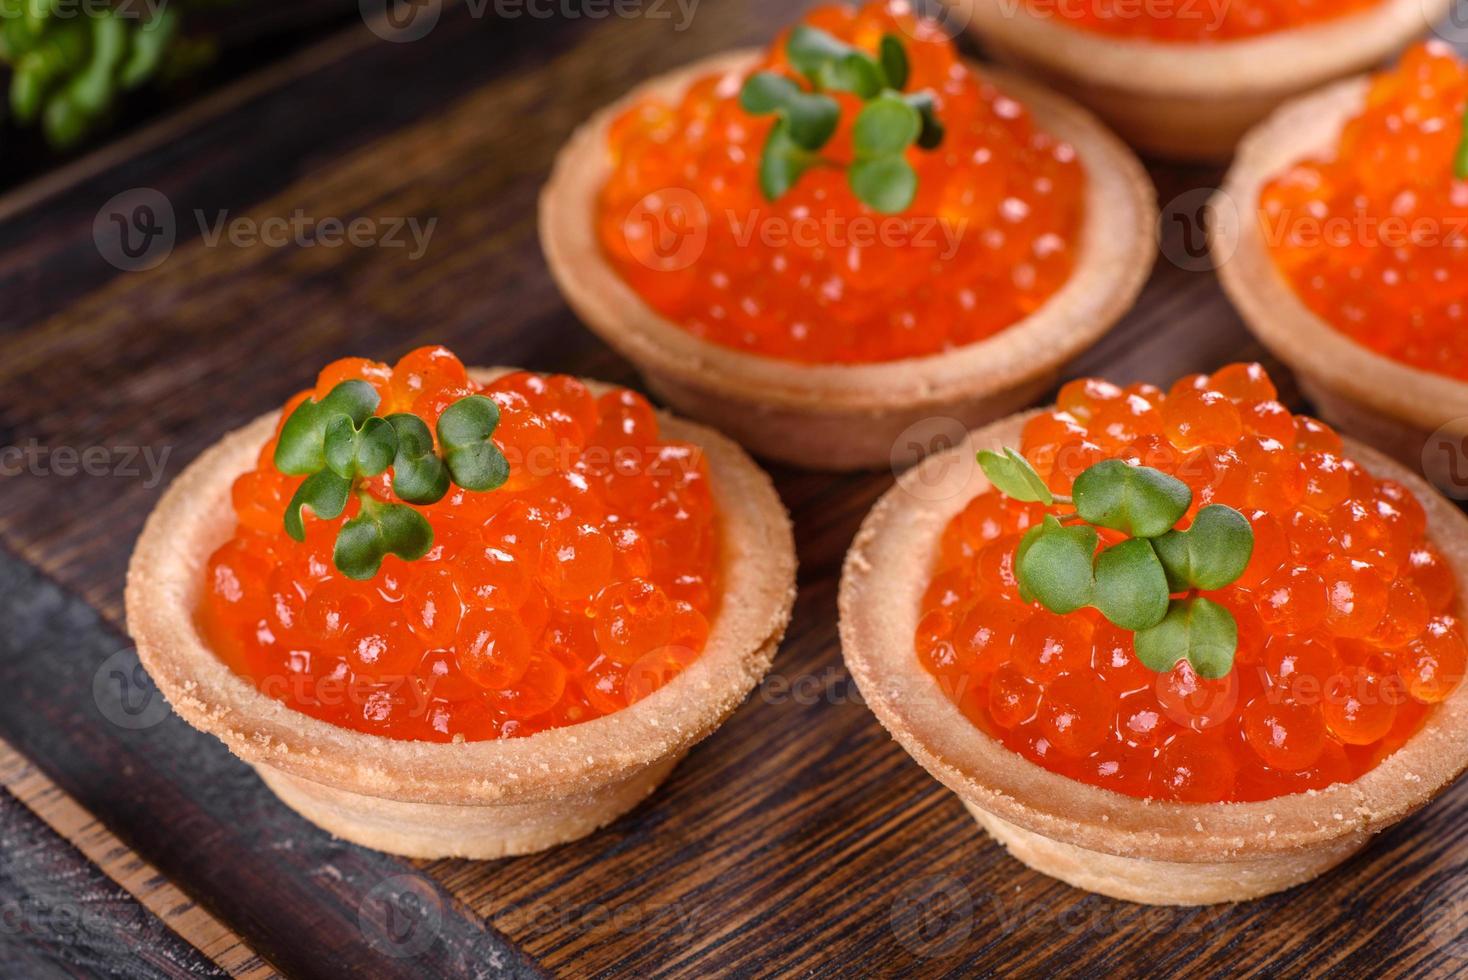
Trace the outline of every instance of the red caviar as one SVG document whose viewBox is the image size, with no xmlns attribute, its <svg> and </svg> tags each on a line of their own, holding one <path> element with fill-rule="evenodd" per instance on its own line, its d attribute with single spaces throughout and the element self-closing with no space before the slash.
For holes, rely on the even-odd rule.
<svg viewBox="0 0 1468 980">
<path fill-rule="evenodd" d="M 1337 330 L 1371 350 L 1414 367 L 1468 380 L 1468 220 L 1468 182 L 1454 178 L 1453 168 L 1468 91 L 1468 69 L 1447 46 L 1436 42 L 1414 46 L 1396 68 L 1374 77 L 1362 111 L 1346 123 L 1333 153 L 1300 161 L 1271 180 L 1262 190 L 1259 222 L 1274 261 L 1303 303 Z"/>
<path fill-rule="evenodd" d="M 232 669 L 293 708 L 337 725 L 402 739 L 441 741 L 510 737 L 584 721 L 618 710 L 655 690 L 700 655 L 719 604 L 719 528 L 705 461 L 698 447 L 662 438 L 654 412 L 640 395 L 618 388 L 597 397 L 573 377 L 514 372 L 483 386 L 443 347 L 425 347 L 407 354 L 393 367 L 353 357 L 326 366 L 315 388 L 290 400 L 285 415 L 308 394 L 320 398 L 340 381 L 359 378 L 371 382 L 383 399 L 377 414 L 412 410 L 432 426 L 444 407 L 466 394 L 481 393 L 497 402 L 502 418 L 493 438 L 510 463 L 511 477 L 502 489 L 477 494 L 454 487 L 441 501 L 421 509 L 435 529 L 434 548 L 421 560 L 407 563 L 389 554 L 375 579 L 350 581 L 333 567 L 332 552 L 338 528 L 358 511 L 355 500 L 338 520 L 306 519 L 307 541 L 297 543 L 283 531 L 283 510 L 302 478 L 281 475 L 273 466 L 274 437 L 261 450 L 256 467 L 234 484 L 235 534 L 210 557 L 199 619 L 207 640 Z M 387 474 L 366 484 L 379 499 L 393 499 Z"/>
<path fill-rule="evenodd" d="M 1170 472 L 1193 487 L 1194 502 L 1184 524 L 1207 503 L 1227 504 L 1243 512 L 1254 528 L 1255 548 L 1244 577 L 1209 596 L 1232 611 L 1240 631 L 1234 671 L 1216 682 L 1199 678 L 1185 662 L 1167 674 L 1152 673 L 1133 656 L 1132 636 L 1088 608 L 1063 617 L 1019 598 L 1010 558 L 1024 531 L 1042 518 L 1044 509 L 989 491 L 976 497 L 950 521 L 943 535 L 915 639 L 916 655 L 973 724 L 1040 765 L 1067 776 L 1134 796 L 1200 802 L 1261 800 L 1357 778 L 1402 745 L 1460 682 L 1468 659 L 1452 572 L 1426 535 L 1424 510 L 1402 485 L 1374 477 L 1344 456 L 1341 440 L 1326 425 L 1280 408 L 1273 385 L 1258 365 L 1230 365 L 1212 375 L 1183 378 L 1167 393 L 1144 383 L 1124 388 L 1099 380 L 1072 381 L 1060 390 L 1057 408 L 1027 422 L 1020 449 L 1056 492 L 1068 493 L 1074 476 L 1100 458 L 1118 458 Z"/>
<path fill-rule="evenodd" d="M 1244 39 L 1281 31 L 1310 26 L 1379 6 L 1384 0 L 1162 0 L 1158 2 L 1132 2 L 1108 0 L 1027 0 L 1031 12 L 1040 17 L 1052 18 L 1075 27 L 1115 37 L 1136 40 L 1179 43 L 1203 43 Z"/>
<path fill-rule="evenodd" d="M 856 11 L 840 5 L 815 8 L 804 21 L 866 51 L 875 51 L 883 34 L 896 34 L 908 51 L 912 74 L 905 91 L 933 90 L 946 136 L 936 151 L 908 150 L 919 179 L 916 200 L 902 215 L 881 215 L 856 200 L 843 169 L 852 158 L 851 131 L 861 100 L 833 92 L 842 109 L 839 129 L 821 153 L 843 166 L 811 168 L 776 202 L 762 197 L 757 169 L 773 116 L 750 116 L 738 106 L 742 75 L 710 75 L 695 82 L 679 102 L 646 98 L 615 119 L 608 136 L 614 169 L 600 195 L 597 223 L 601 247 L 624 279 L 652 308 L 695 335 L 728 347 L 809 363 L 874 362 L 930 354 L 983 339 L 1033 313 L 1068 279 L 1084 218 L 1084 173 L 1073 147 L 1040 130 L 1025 108 L 969 69 L 937 24 L 915 19 L 903 3 L 872 3 Z M 785 59 L 783 33 L 755 68 L 797 75 Z"/>
</svg>

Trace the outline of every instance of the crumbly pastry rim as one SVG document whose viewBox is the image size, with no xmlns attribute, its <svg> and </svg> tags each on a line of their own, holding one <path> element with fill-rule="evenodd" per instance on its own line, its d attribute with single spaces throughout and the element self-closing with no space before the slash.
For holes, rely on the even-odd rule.
<svg viewBox="0 0 1468 980">
<path fill-rule="evenodd" d="M 659 413 L 662 437 L 695 443 L 705 452 L 722 523 L 724 595 L 701 657 L 666 685 L 629 707 L 587 722 L 508 739 L 442 743 L 400 740 L 343 728 L 302 713 L 258 691 L 208 649 L 194 622 L 208 556 L 236 530 L 229 490 L 234 479 L 254 466 L 260 448 L 273 432 L 280 413 L 273 412 L 223 437 L 176 478 L 152 512 L 136 545 L 128 570 L 125 599 L 128 625 L 143 664 L 175 711 L 193 726 L 218 737 L 241 759 L 349 793 L 417 803 L 484 805 L 587 796 L 686 752 L 732 713 L 767 672 L 789 619 L 795 592 L 795 557 L 791 522 L 767 475 L 734 443 L 709 429 Z M 495 368 L 471 371 L 481 383 L 515 369 Z M 588 382 L 597 393 L 612 386 Z"/>
<path fill-rule="evenodd" d="M 787 408 L 820 411 L 874 412 L 984 398 L 1044 377 L 1096 341 L 1133 304 L 1155 261 L 1156 191 L 1136 156 L 1089 113 L 1070 101 L 1016 75 L 986 66 L 971 67 L 1029 108 L 1040 128 L 1074 145 L 1087 174 L 1086 216 L 1077 261 L 1069 279 L 1038 311 L 983 340 L 934 355 L 854 365 L 795 362 L 737 350 L 696 337 L 656 312 L 624 281 L 603 254 L 595 230 L 598 197 L 611 169 L 605 139 L 612 119 L 649 94 L 676 100 L 696 79 L 711 74 L 744 72 L 761 57 L 757 50 L 744 49 L 709 57 L 649 81 L 600 111 L 579 127 L 561 150 L 540 199 L 539 220 L 542 249 L 565 298 L 586 325 L 644 370 L 729 398 Z"/>
<path fill-rule="evenodd" d="M 1402 819 L 1431 800 L 1468 767 L 1468 683 L 1464 683 L 1433 712 L 1421 731 L 1397 752 L 1353 782 L 1260 802 L 1191 804 L 1140 799 L 1073 780 L 1037 765 L 974 727 L 919 662 L 913 640 L 934 554 L 948 521 L 990 484 L 977 466 L 969 463 L 978 449 L 1017 445 L 1030 412 L 1001 420 L 972 433 L 968 443 L 929 458 L 903 475 L 869 512 L 845 560 L 839 594 L 841 644 L 845 661 L 873 713 L 911 756 L 969 806 L 1061 844 L 1121 857 L 1193 865 L 1295 855 L 1341 847 Z M 1400 465 L 1348 439 L 1347 453 L 1374 474 L 1403 482 L 1425 507 L 1431 536 L 1461 582 L 1468 582 L 1468 518 Z M 1468 596 L 1459 596 L 1458 616 L 1464 616 Z"/>
</svg>

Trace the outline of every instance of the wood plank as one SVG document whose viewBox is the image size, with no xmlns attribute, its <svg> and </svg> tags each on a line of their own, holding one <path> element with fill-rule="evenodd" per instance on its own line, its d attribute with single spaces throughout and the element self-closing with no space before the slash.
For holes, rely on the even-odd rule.
<svg viewBox="0 0 1468 980">
<path fill-rule="evenodd" d="M 9 976 L 32 978 L 106 976 L 124 980 L 200 977 L 225 978 L 229 975 L 186 942 L 117 883 L 107 877 L 8 791 L 0 788 L 0 893 L 5 899 L 0 912 L 0 958 Z"/>
<path fill-rule="evenodd" d="M 151 447 L 171 475 L 227 429 L 277 405 L 321 363 L 349 352 L 390 359 L 423 342 L 445 342 L 478 363 L 511 363 L 627 381 L 631 370 L 574 322 L 545 271 L 535 239 L 534 196 L 562 139 L 580 119 L 645 76 L 734 44 L 760 40 L 796 14 L 788 4 L 705 5 L 686 36 L 650 21 L 502 25 L 493 37 L 461 24 L 418 44 L 375 48 L 241 108 L 223 127 L 251 143 L 211 149 L 207 178 L 166 150 L 134 162 L 114 182 L 88 186 L 51 236 L 0 235 L 0 257 L 22 257 L 40 270 L 19 311 L 2 311 L 14 355 L 0 363 L 0 432 L 52 446 Z M 1453 976 L 1468 962 L 1468 785 L 1456 789 L 1327 878 L 1282 896 L 1219 911 L 1145 910 L 1076 891 L 1025 869 L 984 838 L 959 805 L 885 736 L 842 670 L 834 626 L 836 576 L 854 529 L 891 474 L 832 477 L 774 470 L 797 525 L 801 595 L 774 677 L 641 808 L 592 838 L 544 854 L 492 863 L 432 862 L 419 868 L 548 971 L 655 975 L 1134 974 L 1152 970 L 1220 975 L 1303 974 Z M 147 766 L 151 798 L 111 806 L 121 838 L 155 812 L 185 815 L 157 850 L 189 849 L 198 835 L 219 834 L 226 807 L 244 807 L 260 828 L 233 843 L 272 860 L 278 851 L 365 857 L 287 816 L 213 740 L 173 725 L 155 752 L 46 703 L 0 729 L 34 758 L 53 760 L 54 778 L 99 813 L 79 786 L 118 755 Z M 153 272 L 118 275 L 84 268 L 77 294 L 60 288 L 59 258 L 86 252 L 91 209 L 121 186 L 159 186 L 191 203 L 239 183 L 226 198 L 254 219 L 292 214 L 438 217 L 428 255 L 416 263 L 395 251 L 209 247 L 194 235 Z M 160 489 L 143 477 L 75 478 L 30 473 L 7 481 L 0 539 L 103 614 L 87 635 L 119 626 L 121 577 L 132 539 Z M 1258 353 L 1210 275 L 1162 263 L 1135 310 L 1070 372 L 1158 382 Z M 212 912 L 291 973 L 272 920 L 247 882 Z M 54 701 L 31 664 L 49 644 L 28 643 L 10 654 L 30 700 Z M 1154 169 L 1164 198 L 1217 181 L 1216 171 Z M 315 927 L 337 937 L 339 904 L 365 877 L 333 896 Z M 363 104 L 386 104 L 383 123 L 340 103 L 346 78 Z M 271 870 L 297 889 L 312 863 L 286 860 Z M 309 125 L 320 129 L 321 152 L 299 164 Z M 428 116 L 420 94 L 463 93 Z M 233 788 L 215 792 L 190 773 L 198 766 Z M 186 868 L 133 844 L 172 875 Z M 59 690 L 84 689 L 80 676 L 59 678 Z"/>
<path fill-rule="evenodd" d="M 106 827 L 42 774 L 40 770 L 4 742 L 0 740 L 0 786 L 101 871 L 182 938 L 237 980 L 265 980 L 279 975 L 247 945 L 114 836 Z"/>
</svg>

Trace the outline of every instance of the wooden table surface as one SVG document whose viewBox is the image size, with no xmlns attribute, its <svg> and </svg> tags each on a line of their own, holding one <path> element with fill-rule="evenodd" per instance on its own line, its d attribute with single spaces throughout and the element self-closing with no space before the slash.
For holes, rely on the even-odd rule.
<svg viewBox="0 0 1468 980">
<path fill-rule="evenodd" d="M 535 198 L 557 148 L 578 121 L 643 78 L 730 46 L 762 41 L 805 5 L 763 0 L 699 4 L 686 26 L 676 5 L 648 0 L 642 17 L 489 18 L 455 6 L 423 40 L 387 44 L 357 24 L 143 137 L 119 143 L 55 183 L 0 197 L 0 447 L 30 447 L 24 472 L 0 477 L 0 785 L 0 959 L 22 975 L 200 976 L 873 975 L 1463 975 L 1468 969 L 1468 782 L 1317 883 L 1255 903 L 1198 910 L 1147 909 L 1079 892 L 1014 862 L 882 730 L 843 671 L 834 623 L 839 563 L 865 510 L 890 483 L 891 473 L 837 477 L 773 470 L 798 532 L 800 597 L 772 678 L 637 810 L 588 839 L 541 854 L 491 863 L 399 860 L 334 840 L 285 809 L 221 744 L 172 716 L 138 670 L 121 615 L 123 574 L 134 538 L 165 482 L 224 432 L 281 403 L 329 359 L 354 353 L 389 360 L 422 343 L 445 342 L 471 362 L 516 364 L 637 384 L 630 367 L 581 328 L 556 291 L 536 245 Z M 1067 372 L 1166 383 L 1181 374 L 1260 355 L 1207 270 L 1193 271 L 1195 193 L 1184 197 L 1183 220 L 1163 222 L 1165 253 L 1136 309 Z M 219 217 L 435 218 L 423 256 L 398 248 L 238 246 L 212 237 Z M 120 271 L 94 240 L 93 223 L 117 193 L 152 187 L 175 214 L 176 244 L 148 271 Z M 1162 202 L 1219 182 L 1216 168 L 1153 167 Z M 94 473 L 67 474 L 77 463 L 91 447 Z"/>
</svg>

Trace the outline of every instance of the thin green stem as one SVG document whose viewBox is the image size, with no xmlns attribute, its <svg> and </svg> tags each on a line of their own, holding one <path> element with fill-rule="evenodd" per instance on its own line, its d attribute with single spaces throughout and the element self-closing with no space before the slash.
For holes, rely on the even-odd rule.
<svg viewBox="0 0 1468 980">
<path fill-rule="evenodd" d="M 1466 105 L 1462 123 L 1460 139 L 1455 154 L 1453 168 L 1454 176 L 1459 180 L 1468 180 L 1468 107 Z"/>
</svg>

